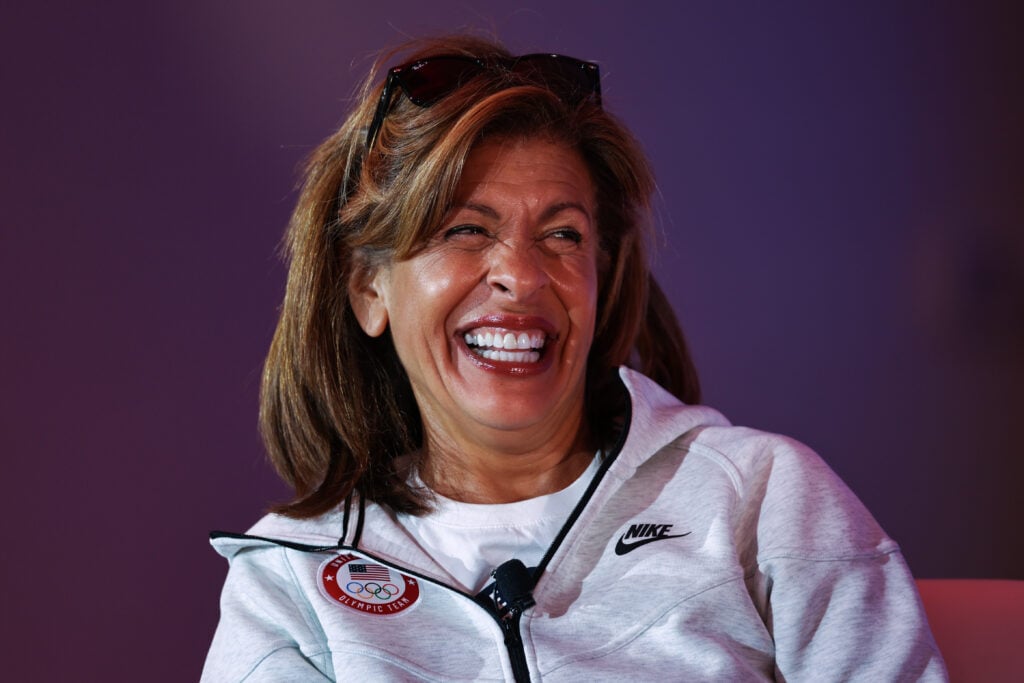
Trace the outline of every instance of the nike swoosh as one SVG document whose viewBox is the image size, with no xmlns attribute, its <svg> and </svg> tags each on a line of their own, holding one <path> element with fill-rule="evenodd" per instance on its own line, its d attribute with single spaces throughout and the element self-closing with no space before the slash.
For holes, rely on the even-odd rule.
<svg viewBox="0 0 1024 683">
<path fill-rule="evenodd" d="M 691 532 L 677 535 L 659 536 L 643 539 L 633 543 L 627 544 L 623 542 L 623 536 L 618 541 L 614 551 L 616 555 L 624 555 L 641 546 L 657 541 L 688 536 Z"/>
</svg>

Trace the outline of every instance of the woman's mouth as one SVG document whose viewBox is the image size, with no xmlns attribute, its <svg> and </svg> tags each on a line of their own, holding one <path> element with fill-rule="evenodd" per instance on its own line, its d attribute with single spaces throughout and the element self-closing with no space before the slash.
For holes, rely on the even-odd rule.
<svg viewBox="0 0 1024 683">
<path fill-rule="evenodd" d="M 535 363 L 540 360 L 548 337 L 542 330 L 520 330 L 516 331 L 498 327 L 478 327 L 464 333 L 464 339 L 471 352 L 487 360 L 514 363 Z"/>
</svg>

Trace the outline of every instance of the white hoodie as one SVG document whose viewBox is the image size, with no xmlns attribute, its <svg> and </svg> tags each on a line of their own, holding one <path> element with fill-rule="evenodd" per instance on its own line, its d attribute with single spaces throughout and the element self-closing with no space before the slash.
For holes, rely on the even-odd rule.
<svg viewBox="0 0 1024 683">
<path fill-rule="evenodd" d="M 535 605 L 499 618 L 489 591 L 475 597 L 445 585 L 446 572 L 418 547 L 388 509 L 356 499 L 317 519 L 297 521 L 270 514 L 244 535 L 214 534 L 213 545 L 231 564 L 221 600 L 221 618 L 203 673 L 203 681 L 615 681 L 635 680 L 736 681 L 947 681 L 909 570 L 898 550 L 852 493 L 811 450 L 787 438 L 731 425 L 712 408 L 684 405 L 644 376 L 623 368 L 620 374 L 632 404 L 625 441 L 607 459 L 529 582 Z"/>
</svg>

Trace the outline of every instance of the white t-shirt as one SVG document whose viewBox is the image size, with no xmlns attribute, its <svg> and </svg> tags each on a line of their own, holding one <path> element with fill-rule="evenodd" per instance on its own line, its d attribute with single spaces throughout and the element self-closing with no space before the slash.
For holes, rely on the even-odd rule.
<svg viewBox="0 0 1024 683">
<path fill-rule="evenodd" d="M 501 504 L 478 504 L 459 502 L 434 494 L 434 510 L 423 516 L 400 514 L 398 520 L 428 554 L 447 571 L 459 586 L 468 592 L 479 593 L 490 581 L 490 572 L 499 565 L 513 558 L 521 560 L 527 567 L 537 566 L 597 471 L 601 458 L 595 457 L 588 468 L 570 485 L 561 491 L 517 502 Z M 415 477 L 415 485 L 424 485 Z"/>
</svg>

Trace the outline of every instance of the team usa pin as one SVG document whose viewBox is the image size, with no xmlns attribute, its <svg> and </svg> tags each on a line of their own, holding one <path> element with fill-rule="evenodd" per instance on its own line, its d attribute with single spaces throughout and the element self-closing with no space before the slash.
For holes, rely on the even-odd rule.
<svg viewBox="0 0 1024 683">
<path fill-rule="evenodd" d="M 350 554 L 342 554 L 321 564 L 318 573 L 318 582 L 322 594 L 330 600 L 360 612 L 375 615 L 391 615 L 401 613 L 416 604 L 420 595 L 419 581 L 378 563 Z"/>
</svg>

